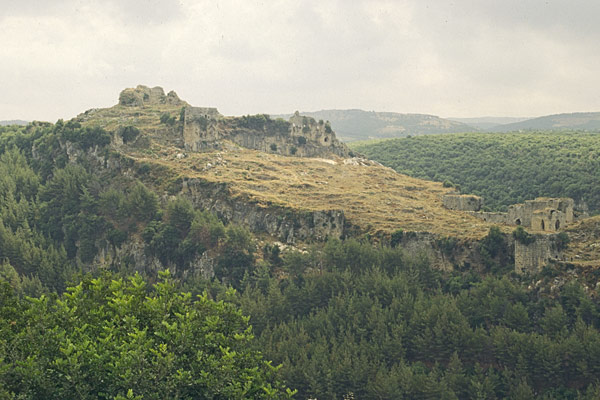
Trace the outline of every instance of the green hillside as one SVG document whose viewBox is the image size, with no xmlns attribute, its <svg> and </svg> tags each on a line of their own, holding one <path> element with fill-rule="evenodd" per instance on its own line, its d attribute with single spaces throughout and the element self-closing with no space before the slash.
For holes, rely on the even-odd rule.
<svg viewBox="0 0 600 400">
<path fill-rule="evenodd" d="M 482 133 L 426 136 L 375 142 L 367 142 L 352 144 L 353 149 L 400 172 L 416 177 L 460 185 L 462 193 L 472 193 L 483 196 L 487 207 L 492 210 L 504 210 L 509 205 L 542 196 L 557 197 L 573 197 L 577 203 L 587 205 L 592 212 L 600 212 L 600 193 L 598 189 L 600 181 L 600 135 L 568 132 L 531 132 L 502 134 Z"/>
<path fill-rule="evenodd" d="M 507 132 L 525 130 L 555 130 L 559 131 L 570 130 L 575 130 L 596 132 L 600 131 L 600 112 L 581 112 L 577 113 L 567 113 L 544 116 L 523 121 L 495 126 L 488 130 L 495 132 Z"/>
<path fill-rule="evenodd" d="M 142 130 L 131 126 L 110 131 L 73 121 L 0 128 L 0 388 L 0 399 L 168 399 L 191 398 L 232 399 L 284 399 L 296 392 L 295 399 L 450 399 L 493 398 L 595 399 L 599 398 L 600 312 L 597 269 L 578 270 L 566 280 L 562 266 L 550 265 L 531 276 L 514 275 L 508 235 L 493 226 L 480 241 L 469 242 L 482 254 L 480 262 L 458 263 L 448 270 L 435 269 L 428 255 L 401 245 L 415 236 L 414 232 L 395 230 L 389 243 L 374 242 L 370 235 L 282 245 L 266 235 L 258 236 L 197 206 L 181 194 L 181 173 L 169 168 L 170 153 L 152 153 Z M 237 161 L 223 157 L 233 169 L 263 158 L 270 171 L 305 171 L 307 164 L 285 156 L 248 155 L 236 148 Z M 112 145 L 117 134 L 127 147 L 139 141 L 158 162 L 132 158 Z M 440 236 L 436 242 L 451 261 L 462 243 L 454 237 Z M 395 207 L 428 190 L 424 182 L 402 192 L 404 199 L 389 201 Z M 358 194 L 380 201 L 380 184 Z M 184 158 L 198 173 L 205 164 L 190 156 Z M 330 184 L 325 194 L 330 197 L 345 186 Z M 333 182 L 334 171 L 320 167 L 329 181 Z M 357 176 L 348 174 L 338 177 L 348 184 Z M 434 215 L 427 208 L 419 206 L 424 216 Z M 206 173 L 201 184 L 211 188 Z M 585 159 L 579 149 L 577 160 Z"/>
</svg>

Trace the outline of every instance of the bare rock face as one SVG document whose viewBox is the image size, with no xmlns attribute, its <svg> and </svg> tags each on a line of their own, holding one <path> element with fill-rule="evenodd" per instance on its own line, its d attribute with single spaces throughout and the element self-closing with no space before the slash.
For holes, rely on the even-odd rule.
<svg viewBox="0 0 600 400">
<path fill-rule="evenodd" d="M 174 91 L 169 92 L 169 94 L 165 95 L 164 90 L 159 86 L 151 88 L 143 85 L 139 85 L 135 88 L 127 88 L 122 91 L 119 96 L 119 104 L 123 106 L 139 107 L 141 106 L 155 104 L 168 104 L 177 105 L 182 103 L 182 102 Z"/>
<path fill-rule="evenodd" d="M 346 223 L 344 212 L 340 210 L 304 211 L 298 210 L 294 211 L 274 206 L 263 206 L 239 197 L 232 196 L 226 184 L 216 184 L 193 178 L 184 180 L 181 194 L 191 200 L 194 205 L 215 213 L 225 221 L 247 226 L 252 231 L 256 233 L 266 233 L 277 238 L 285 243 L 292 244 L 299 240 L 309 240 L 324 241 L 328 238 L 339 238 L 343 236 Z"/>
<path fill-rule="evenodd" d="M 287 121 L 280 119 L 273 120 L 267 115 L 246 116 L 237 118 L 224 118 L 215 108 L 199 107 L 185 107 L 184 116 L 183 136 L 185 148 L 190 151 L 203 151 L 223 148 L 223 141 L 226 140 L 246 148 L 289 156 L 312 157 L 325 157 L 331 153 L 341 157 L 348 157 L 351 153 L 347 146 L 338 140 L 328 124 L 322 121 L 316 122 L 313 118 L 301 116 L 298 112 Z"/>
</svg>

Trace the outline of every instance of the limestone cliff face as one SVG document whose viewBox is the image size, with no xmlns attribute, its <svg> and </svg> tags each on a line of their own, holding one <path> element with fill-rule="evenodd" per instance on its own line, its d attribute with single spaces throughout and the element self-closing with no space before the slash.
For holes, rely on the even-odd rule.
<svg viewBox="0 0 600 400">
<path fill-rule="evenodd" d="M 146 273 L 151 275 L 167 268 L 176 275 L 183 278 L 195 276 L 200 276 L 206 279 L 211 279 L 214 275 L 214 259 L 209 256 L 208 251 L 201 254 L 182 270 L 181 270 L 174 264 L 163 265 L 157 257 L 151 255 L 146 251 L 146 247 L 142 240 L 138 237 L 131 237 L 120 246 L 114 246 L 106 242 L 100 242 L 95 244 L 99 250 L 92 264 L 93 267 L 98 268 L 109 266 L 118 268 L 119 266 L 126 265 L 133 266 L 135 270 L 141 273 Z"/>
<path fill-rule="evenodd" d="M 344 212 L 340 210 L 306 211 L 294 210 L 273 206 L 265 206 L 254 203 L 248 199 L 232 196 L 226 184 L 212 183 L 199 179 L 188 179 L 183 181 L 181 194 L 187 197 L 198 207 L 214 212 L 225 221 L 246 226 L 252 231 L 258 233 L 266 233 L 286 243 L 294 243 L 298 240 L 311 240 L 322 241 L 328 238 L 338 238 L 343 237 L 346 223 Z"/>
<path fill-rule="evenodd" d="M 202 151 L 223 148 L 223 141 L 227 140 L 246 148 L 289 156 L 324 157 L 330 154 L 334 154 L 344 158 L 349 156 L 350 150 L 336 138 L 335 134 L 329 125 L 321 121 L 317 122 L 313 118 L 301 116 L 297 113 L 288 121 L 280 120 L 273 120 L 265 115 L 237 117 L 224 117 L 213 108 L 186 107 L 184 114 L 183 136 L 185 148 L 191 151 Z"/>
</svg>

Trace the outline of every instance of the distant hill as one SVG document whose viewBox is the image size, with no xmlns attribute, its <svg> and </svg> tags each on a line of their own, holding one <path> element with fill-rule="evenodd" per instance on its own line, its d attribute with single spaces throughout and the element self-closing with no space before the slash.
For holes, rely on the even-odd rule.
<svg viewBox="0 0 600 400">
<path fill-rule="evenodd" d="M 20 120 L 2 120 L 4 121 L 0 121 L 0 126 L 17 125 L 27 125 L 28 123 L 28 121 Z"/>
<path fill-rule="evenodd" d="M 339 137 L 345 141 L 391 138 L 432 134 L 468 132 L 475 130 L 472 126 L 460 122 L 425 114 L 405 114 L 390 112 L 379 112 L 354 109 L 350 110 L 325 110 L 300 113 L 318 120 L 330 121 L 333 128 Z M 273 117 L 289 118 L 291 114 Z"/>
<path fill-rule="evenodd" d="M 530 118 L 507 117 L 473 117 L 469 118 L 446 118 L 452 121 L 455 121 L 463 123 L 478 129 L 487 130 L 491 130 L 497 126 L 515 123 L 521 122 L 529 119 Z"/>
<path fill-rule="evenodd" d="M 573 130 L 600 131 L 600 112 L 581 112 L 579 113 L 568 113 L 544 116 L 523 121 L 496 126 L 489 129 L 490 131 L 499 132 L 506 132 L 524 130 Z"/>
</svg>

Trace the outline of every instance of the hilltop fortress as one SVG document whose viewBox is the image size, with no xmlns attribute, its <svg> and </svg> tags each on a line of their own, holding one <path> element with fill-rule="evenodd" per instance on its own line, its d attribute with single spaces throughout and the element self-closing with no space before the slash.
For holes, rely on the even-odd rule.
<svg viewBox="0 0 600 400">
<path fill-rule="evenodd" d="M 184 108 L 183 133 L 185 148 L 191 151 L 198 151 L 221 148 L 224 140 L 228 140 L 240 146 L 251 149 L 291 156 L 314 157 L 323 157 L 330 153 L 347 158 L 350 152 L 346 146 L 337 139 L 328 122 L 316 121 L 312 118 L 299 115 L 298 111 L 287 121 L 280 119 L 273 120 L 267 115 L 259 115 L 236 117 L 224 117 L 214 108 L 205 108 L 188 106 Z"/>
<path fill-rule="evenodd" d="M 221 115 L 216 108 L 206 107 L 194 107 L 183 101 L 172 91 L 165 95 L 164 90 L 159 87 L 150 88 L 139 84 L 136 88 L 129 88 L 122 91 L 119 97 L 119 106 L 148 108 L 157 107 L 179 107 L 176 115 L 169 114 L 172 128 L 167 136 L 172 143 L 191 151 L 201 151 L 222 149 L 231 143 L 245 148 L 289 156 L 312 157 L 326 157 L 332 154 L 342 157 L 349 157 L 351 153 L 347 146 L 338 140 L 329 123 L 322 120 L 318 121 L 310 117 L 302 116 L 297 112 L 287 121 L 280 119 L 272 119 L 267 114 L 250 115 L 238 117 L 229 117 Z"/>
</svg>

